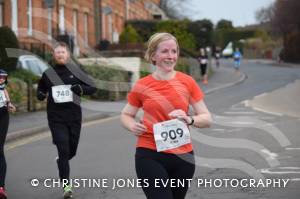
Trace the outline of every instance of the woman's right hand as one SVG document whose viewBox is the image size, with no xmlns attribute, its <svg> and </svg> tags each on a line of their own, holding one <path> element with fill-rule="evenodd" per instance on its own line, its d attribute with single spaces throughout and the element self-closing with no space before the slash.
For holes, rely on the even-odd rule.
<svg viewBox="0 0 300 199">
<path fill-rule="evenodd" d="M 143 133 L 147 131 L 147 127 L 143 124 L 139 122 L 135 122 L 131 124 L 129 128 L 129 129 L 134 135 L 139 136 L 143 134 Z"/>
<path fill-rule="evenodd" d="M 8 111 L 13 113 L 14 112 L 16 111 L 16 107 L 10 102 L 8 102 Z"/>
</svg>

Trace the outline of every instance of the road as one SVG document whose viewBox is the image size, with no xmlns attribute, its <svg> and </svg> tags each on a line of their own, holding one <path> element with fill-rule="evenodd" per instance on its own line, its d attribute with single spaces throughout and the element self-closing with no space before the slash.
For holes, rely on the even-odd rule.
<svg viewBox="0 0 300 199">
<path fill-rule="evenodd" d="M 300 78 L 300 68 L 277 67 L 264 64 L 245 62 L 241 68 L 247 75 L 247 79 L 243 83 L 213 92 L 206 96 L 206 103 L 214 118 L 214 123 L 210 129 L 192 129 L 192 138 L 197 162 L 197 166 L 194 179 L 189 190 L 186 198 L 217 199 L 248 198 L 267 199 L 298 199 L 300 194 L 299 188 L 300 182 L 300 138 L 299 133 L 300 125 L 299 118 L 285 114 L 257 111 L 254 106 L 247 106 L 259 96 L 267 95 L 288 85 Z M 107 119 L 86 123 L 83 128 L 81 140 L 76 158 L 71 161 L 71 176 L 80 182 L 80 187 L 75 188 L 75 198 L 88 199 L 108 198 L 113 199 L 141 199 L 145 198 L 140 188 L 132 188 L 128 185 L 123 187 L 123 179 L 127 180 L 136 178 L 134 165 L 135 137 L 122 128 L 119 121 L 118 110 L 114 116 Z M 55 159 L 56 155 L 56 148 L 52 145 L 49 131 L 24 140 L 20 140 L 7 145 L 6 155 L 8 164 L 7 183 L 7 189 L 10 199 L 62 198 L 62 190 L 58 185 L 47 179 L 57 178 L 57 171 Z M 244 179 L 263 180 L 282 179 L 280 186 L 275 183 L 273 187 L 266 187 L 260 186 L 256 187 L 244 186 L 217 186 L 226 179 L 236 183 Z M 210 180 L 217 183 L 211 187 L 207 185 L 198 186 L 197 180 Z M 113 179 L 119 181 L 119 187 L 113 189 Z M 225 60 L 222 67 L 229 67 L 231 63 Z M 36 179 L 34 183 L 40 182 L 38 186 L 31 186 L 32 179 Z M 85 180 L 97 180 L 99 186 Z M 283 180 L 288 180 L 287 186 L 283 188 Z"/>
</svg>

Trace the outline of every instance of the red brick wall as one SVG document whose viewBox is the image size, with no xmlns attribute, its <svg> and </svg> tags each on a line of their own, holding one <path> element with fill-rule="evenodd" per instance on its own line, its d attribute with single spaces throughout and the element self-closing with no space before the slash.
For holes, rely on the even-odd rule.
<svg viewBox="0 0 300 199">
<path fill-rule="evenodd" d="M 113 31 L 115 31 L 121 34 L 124 28 L 125 21 L 126 15 L 125 6 L 126 8 L 126 0 L 113 0 L 115 1 L 107 0 L 102 0 L 102 8 L 108 6 L 112 8 L 112 21 Z M 129 4 L 128 16 L 128 20 L 135 19 L 153 19 L 152 15 L 146 10 L 144 5 L 146 1 L 144 0 L 137 0 Z M 108 26 L 109 28 L 108 20 L 108 16 L 103 14 L 102 15 L 102 39 L 106 39 L 110 41 L 112 41 L 111 34 L 109 33 Z M 155 4 L 159 5 L 160 0 L 150 0 Z"/>
</svg>

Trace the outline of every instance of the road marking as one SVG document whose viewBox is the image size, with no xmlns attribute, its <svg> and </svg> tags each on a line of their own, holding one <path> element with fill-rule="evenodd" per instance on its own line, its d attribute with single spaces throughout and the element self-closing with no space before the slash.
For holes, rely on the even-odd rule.
<svg viewBox="0 0 300 199">
<path fill-rule="evenodd" d="M 51 134 L 50 131 L 44 131 L 46 132 L 42 132 L 35 135 L 29 136 L 25 138 L 22 138 L 18 140 L 18 139 L 14 141 L 12 141 L 9 143 L 5 145 L 5 151 L 9 151 L 10 150 L 26 144 L 27 144 L 43 139 L 50 137 Z"/>
<path fill-rule="evenodd" d="M 285 150 L 300 150 L 300 148 L 285 148 Z"/>
<path fill-rule="evenodd" d="M 279 156 L 275 153 L 273 153 L 266 149 L 262 149 L 261 152 L 266 154 L 266 156 L 267 154 L 269 158 L 271 159 L 275 159 Z"/>
<path fill-rule="evenodd" d="M 121 115 L 116 115 L 118 116 L 114 116 L 106 118 L 96 120 L 83 123 L 82 127 L 83 125 L 83 127 L 88 126 L 94 125 L 95 124 L 99 124 L 115 120 L 121 117 L 119 116 Z"/>
<path fill-rule="evenodd" d="M 257 98 L 263 97 L 267 95 L 267 93 L 262 93 L 262 94 L 255 96 L 254 99 Z"/>
<path fill-rule="evenodd" d="M 225 129 L 212 129 L 211 131 L 219 132 L 224 133 Z"/>
<path fill-rule="evenodd" d="M 226 114 L 239 114 L 252 115 L 257 113 L 254 112 L 244 112 L 246 111 L 242 112 L 233 112 L 227 111 L 229 112 L 223 112 Z"/>
<path fill-rule="evenodd" d="M 29 136 L 25 138 L 18 139 L 9 143 L 5 145 L 5 151 L 8 151 L 24 145 L 37 141 L 47 138 L 51 137 L 51 135 L 50 131 L 45 131 L 35 135 Z M 119 118 L 121 116 L 117 115 L 119 116 L 114 116 L 106 118 L 96 120 L 83 123 L 82 126 L 83 127 L 99 124 L 107 122 L 112 121 Z"/>
<path fill-rule="evenodd" d="M 275 169 L 282 170 L 284 171 L 272 171 L 271 168 L 265 169 L 260 169 L 261 174 L 262 173 L 273 174 L 280 174 L 278 175 L 285 174 L 300 174 L 300 167 L 279 167 Z"/>
<path fill-rule="evenodd" d="M 255 107 L 252 107 L 254 110 L 262 112 L 273 115 L 280 116 L 280 117 L 284 115 L 283 114 L 275 112 L 269 111 L 267 111 L 263 109 Z"/>
<path fill-rule="evenodd" d="M 250 107 L 254 110 L 269 114 L 278 116 L 282 116 L 284 115 L 276 112 L 268 111 L 267 111 L 263 109 L 255 107 L 251 105 L 250 104 L 250 100 L 246 100 L 240 103 L 244 104 L 246 107 Z"/>
<path fill-rule="evenodd" d="M 244 104 L 245 107 L 250 107 L 250 101 L 248 100 L 246 100 L 240 103 Z"/>
<path fill-rule="evenodd" d="M 291 179 L 289 180 L 291 181 L 300 181 L 300 178 L 293 178 Z"/>
</svg>

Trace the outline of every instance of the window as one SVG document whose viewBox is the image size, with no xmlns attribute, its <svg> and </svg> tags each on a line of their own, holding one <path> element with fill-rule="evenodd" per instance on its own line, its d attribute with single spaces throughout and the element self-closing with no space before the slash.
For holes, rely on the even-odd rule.
<svg viewBox="0 0 300 199">
<path fill-rule="evenodd" d="M 12 20 L 11 25 L 12 23 L 12 30 L 16 33 L 14 34 L 18 35 L 18 7 L 17 3 L 18 4 L 17 0 L 11 0 L 11 3 L 12 7 L 11 5 L 12 13 L 11 11 L 12 15 L 11 20 Z"/>
<path fill-rule="evenodd" d="M 65 34 L 65 26 L 64 11 L 64 6 L 60 6 L 59 9 L 59 30 L 60 34 Z"/>
<path fill-rule="evenodd" d="M 4 22 L 3 17 L 3 5 L 4 4 L 0 3 L 0 27 L 3 26 L 3 20 Z"/>
<path fill-rule="evenodd" d="M 86 48 L 88 45 L 88 15 L 86 12 L 84 15 L 84 41 Z"/>
<path fill-rule="evenodd" d="M 52 8 L 49 7 L 47 10 L 48 14 L 47 13 L 48 22 L 47 26 L 48 32 L 48 39 L 50 40 L 52 37 Z"/>
<path fill-rule="evenodd" d="M 27 17 L 28 27 L 27 25 L 28 31 L 28 35 L 32 35 L 32 0 L 27 0 Z"/>
<path fill-rule="evenodd" d="M 73 10 L 73 28 L 74 42 L 76 45 L 77 41 L 77 25 L 78 15 L 78 11 L 77 10 Z"/>
</svg>

